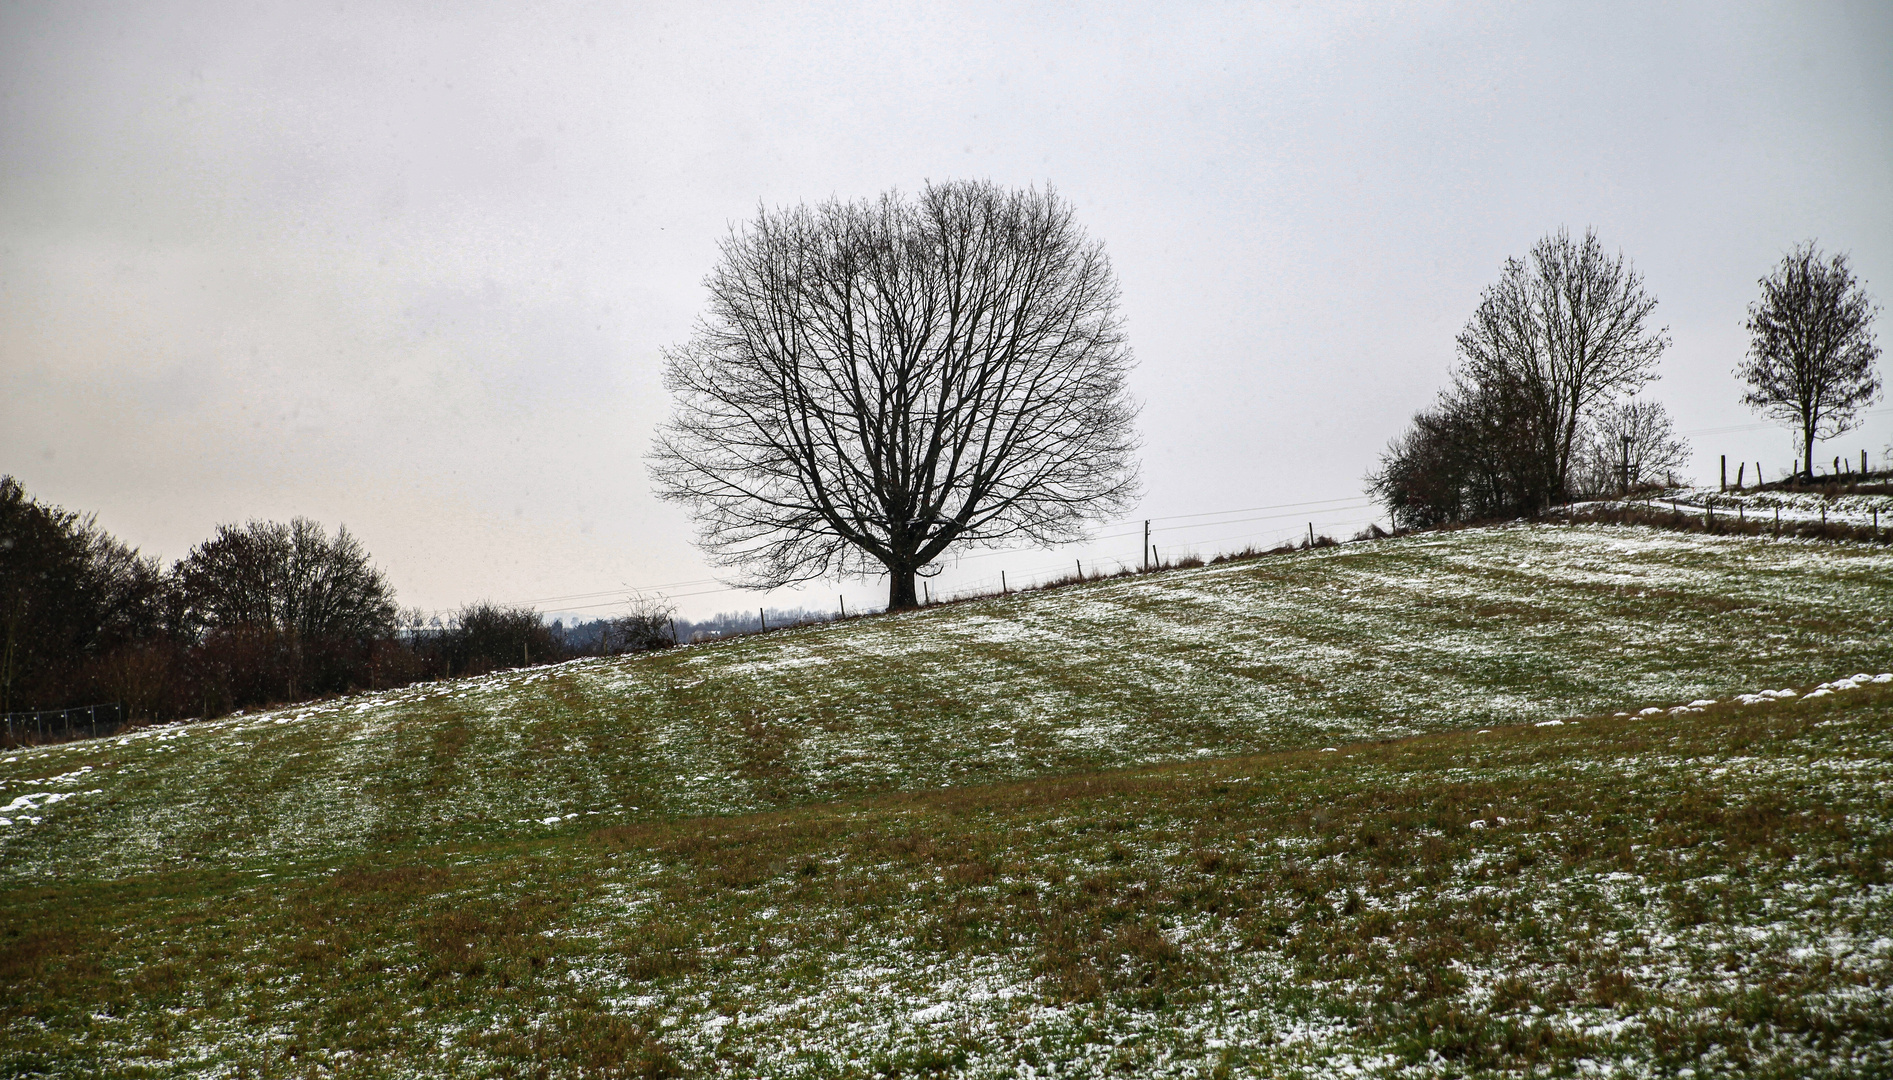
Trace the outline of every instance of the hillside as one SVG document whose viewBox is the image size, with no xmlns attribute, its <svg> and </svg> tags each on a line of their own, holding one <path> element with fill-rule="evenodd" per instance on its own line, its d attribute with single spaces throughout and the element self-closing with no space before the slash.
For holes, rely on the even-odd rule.
<svg viewBox="0 0 1893 1080">
<path fill-rule="evenodd" d="M 575 1061 L 607 1072 L 1080 1074 L 1117 1062 L 1144 1073 L 1292 1067 L 1438 1070 L 1585 1058 L 1631 1072 L 1709 1052 L 1798 1075 L 1893 1063 L 1889 976 L 1893 686 L 1851 682 L 1796 701 L 1729 698 L 1893 668 L 1893 553 L 1883 548 L 1591 527 L 1516 527 L 1421 536 L 993 599 L 610 661 L 585 661 L 10 754 L 0 767 L 5 1069 L 62 1073 L 136 1060 L 141 1071 L 480 1075 Z"/>
</svg>

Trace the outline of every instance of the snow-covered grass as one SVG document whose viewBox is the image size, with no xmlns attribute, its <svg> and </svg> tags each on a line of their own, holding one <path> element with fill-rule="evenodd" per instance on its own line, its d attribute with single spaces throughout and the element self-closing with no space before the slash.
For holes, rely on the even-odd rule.
<svg viewBox="0 0 1893 1080">
<path fill-rule="evenodd" d="M 1817 490 L 1748 489 L 1723 491 L 1713 486 L 1677 490 L 1653 500 L 1638 500 L 1635 504 L 1667 507 L 1671 501 L 1700 513 L 1712 506 L 1719 515 L 1752 517 L 1773 520 L 1778 512 L 1781 521 L 1809 522 L 1824 521 L 1871 527 L 1876 520 L 1884 527 L 1893 527 L 1893 495 L 1864 493 L 1826 494 Z"/>
<path fill-rule="evenodd" d="M 1893 623 L 1893 552 L 1882 548 L 1678 534 L 1628 527 L 1517 527 L 1420 536 L 960 604 L 905 615 L 812 627 L 632 659 L 579 661 L 18 752 L 0 764 L 0 804 L 37 793 L 88 792 L 0 827 L 0 880 L 26 884 L 57 874 L 126 875 L 184 866 L 244 866 L 552 834 L 616 823 L 742 812 L 877 793 L 1527 721 L 1815 681 L 1886 657 Z"/>
<path fill-rule="evenodd" d="M 0 1068 L 10 1073 L 413 1075 L 601 1074 L 850 1075 L 949 1072 L 973 1075 L 1449 1074 L 1543 1066 L 1629 1076 L 1670 1071 L 1859 1075 L 1893 1067 L 1893 864 L 1893 661 L 1893 553 L 1881 548 L 1613 527 L 1516 527 L 1421 536 L 964 604 L 612 661 L 585 661 L 7 754 L 0 770 Z"/>
</svg>

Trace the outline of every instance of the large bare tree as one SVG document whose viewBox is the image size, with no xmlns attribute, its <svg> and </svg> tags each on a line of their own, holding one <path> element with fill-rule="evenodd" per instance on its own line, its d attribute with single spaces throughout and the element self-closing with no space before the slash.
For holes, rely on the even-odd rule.
<svg viewBox="0 0 1893 1080">
<path fill-rule="evenodd" d="M 1620 255 L 1607 256 L 1592 230 L 1576 241 L 1562 229 L 1537 241 L 1525 259 L 1508 259 L 1498 282 L 1484 291 L 1479 308 L 1458 338 L 1462 379 L 1491 392 L 1520 396 L 1529 406 L 1536 443 L 1533 466 L 1543 473 L 1538 487 L 1551 499 L 1570 496 L 1574 455 L 1586 414 L 1656 378 L 1655 367 L 1668 342 L 1667 329 L 1650 326 L 1656 300 L 1645 291 L 1642 278 Z"/>
<path fill-rule="evenodd" d="M 1762 297 L 1749 308 L 1750 351 L 1735 374 L 1749 385 L 1742 402 L 1799 429 L 1806 477 L 1813 479 L 1813 444 L 1852 429 L 1858 422 L 1858 411 L 1877 399 L 1882 385 L 1874 367 L 1879 353 L 1871 326 L 1877 308 L 1841 253 L 1824 260 L 1811 241 L 1788 252 L 1772 274 L 1760 280 Z"/>
<path fill-rule="evenodd" d="M 835 574 L 888 573 L 890 610 L 916 604 L 916 575 L 929 572 L 951 547 L 1019 540 L 1048 544 L 1076 539 L 1086 524 L 1122 509 L 1136 493 L 1134 410 L 1124 383 L 1132 361 L 1117 311 L 1118 290 L 1102 245 L 1089 239 L 1053 190 L 1005 190 L 987 181 L 930 184 L 917 195 L 766 210 L 727 238 L 707 283 L 711 305 L 689 342 L 665 355 L 674 413 L 656 439 L 649 468 L 661 496 L 690 505 L 705 549 L 752 587 L 773 587 Z"/>
</svg>

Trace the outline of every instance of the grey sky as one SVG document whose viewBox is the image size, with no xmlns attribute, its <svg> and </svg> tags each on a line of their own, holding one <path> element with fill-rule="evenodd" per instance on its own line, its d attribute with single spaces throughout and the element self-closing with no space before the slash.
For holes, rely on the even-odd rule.
<svg viewBox="0 0 1893 1080">
<path fill-rule="evenodd" d="M 681 510 L 652 499 L 641 458 L 664 411 L 659 351 L 687 337 L 720 236 L 761 205 L 858 197 L 960 176 L 1056 186 L 1113 256 L 1139 369 L 1147 517 L 1354 497 L 1383 445 L 1444 380 L 1457 331 L 1504 261 L 1556 227 L 1593 228 L 1643 272 L 1675 341 L 1653 390 L 1688 432 L 1755 424 L 1732 377 L 1756 280 L 1798 240 L 1847 251 L 1881 302 L 1893 301 L 1893 5 L 1287 5 L 1115 8 L 1079 15 L 1066 6 L 352 5 L 55 5 L 0 7 L 0 465 L 40 497 L 86 511 L 145 552 L 176 559 L 223 521 L 302 514 L 358 532 L 408 604 L 440 609 L 482 596 L 577 611 L 586 593 L 665 585 L 693 615 L 756 601 L 672 584 L 708 578 Z M 1793 442 L 1780 428 L 1756 427 L 1695 436 L 1695 474 L 1712 480 L 1718 453 L 1786 469 Z M 1301 517 L 1159 533 L 1164 546 L 1211 551 L 1304 528 Z M 1025 552 L 964 562 L 949 583 L 1064 564 L 1065 553 Z M 1893 439 L 1893 411 L 1822 450 L 1880 458 Z M 1135 560 L 1138 539 L 1112 538 L 1087 556 Z M 1351 532 L 1373 512 L 1345 507 L 1324 520 Z M 766 600 L 831 606 L 837 587 Z M 851 603 L 879 602 L 884 583 L 850 583 Z"/>
</svg>

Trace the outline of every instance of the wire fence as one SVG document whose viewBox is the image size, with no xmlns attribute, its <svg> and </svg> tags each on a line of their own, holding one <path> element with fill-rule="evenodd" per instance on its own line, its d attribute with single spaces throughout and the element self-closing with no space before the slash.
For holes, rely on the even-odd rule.
<svg viewBox="0 0 1893 1080">
<path fill-rule="evenodd" d="M 61 709 L 1 713 L 0 737 L 11 745 L 92 738 L 117 732 L 127 721 L 122 703 L 108 703 Z"/>
<path fill-rule="evenodd" d="M 1221 550 L 1294 541 L 1310 528 L 1342 537 L 1386 519 L 1374 499 L 1355 496 L 1114 521 L 1102 526 L 1108 531 L 1050 549 L 1008 548 L 977 550 L 953 556 L 951 569 L 992 566 L 984 560 L 1003 559 L 1011 563 L 1004 581 L 998 568 L 982 576 L 954 575 L 953 585 L 936 596 L 962 598 L 1006 591 L 1006 584 L 1035 584 L 1064 574 L 1074 553 L 1101 568 L 1107 563 L 1128 567 L 1143 567 L 1152 559 L 1166 561 L 1180 557 L 1216 555 Z M 722 594 L 753 594 L 751 590 L 712 578 L 696 579 L 540 597 L 511 602 L 519 606 L 546 607 L 573 613 L 625 607 L 627 595 L 649 595 L 672 601 Z M 1124 551 L 1114 559 L 1104 552 L 1113 542 L 1148 536 L 1154 550 Z M 451 613 L 443 609 L 429 613 L 438 616 Z M 1221 530 L 1223 535 L 1204 535 L 1211 530 Z M 1030 560 L 1037 566 L 1018 565 Z"/>
</svg>

